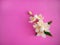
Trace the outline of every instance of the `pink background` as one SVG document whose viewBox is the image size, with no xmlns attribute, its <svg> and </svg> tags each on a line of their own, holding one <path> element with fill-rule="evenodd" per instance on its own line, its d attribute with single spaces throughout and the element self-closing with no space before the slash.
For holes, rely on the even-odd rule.
<svg viewBox="0 0 60 45">
<path fill-rule="evenodd" d="M 0 0 L 0 45 L 60 45 L 60 29 L 59 25 L 60 21 L 60 0 Z M 47 22 L 51 20 L 54 22 L 52 24 L 50 30 L 53 36 L 51 37 L 47 36 L 47 38 L 43 39 L 45 38 L 40 37 L 36 37 L 35 34 L 34 30 L 32 26 L 32 24 L 28 23 L 29 19 L 29 17 L 27 13 L 28 10 L 29 12 L 29 10 L 33 11 L 34 14 L 39 13 L 37 14 L 42 13 L 45 19 L 44 21 L 48 21 Z"/>
</svg>

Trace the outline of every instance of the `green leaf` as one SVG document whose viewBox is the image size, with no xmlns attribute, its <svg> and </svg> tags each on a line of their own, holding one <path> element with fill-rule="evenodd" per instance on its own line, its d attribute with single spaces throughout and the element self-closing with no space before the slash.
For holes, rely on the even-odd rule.
<svg viewBox="0 0 60 45">
<path fill-rule="evenodd" d="M 50 25 L 52 22 L 53 21 L 49 21 L 48 24 Z"/>
<path fill-rule="evenodd" d="M 44 31 L 45 34 L 51 36 L 52 36 L 50 32 L 48 32 Z"/>
</svg>

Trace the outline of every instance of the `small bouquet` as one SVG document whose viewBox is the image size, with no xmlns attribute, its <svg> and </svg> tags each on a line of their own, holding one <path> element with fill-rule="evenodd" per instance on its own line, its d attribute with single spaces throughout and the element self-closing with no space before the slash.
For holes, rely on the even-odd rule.
<svg viewBox="0 0 60 45">
<path fill-rule="evenodd" d="M 46 38 L 46 35 L 52 36 L 49 29 L 50 27 L 50 23 L 51 25 L 52 21 L 46 22 L 46 23 L 43 21 L 44 17 L 43 18 L 41 14 L 37 15 L 39 14 L 32 15 L 34 14 L 30 11 L 27 13 L 30 15 L 29 19 L 30 19 L 29 23 L 33 23 L 33 28 L 35 29 L 36 35 L 37 36 L 41 36 L 45 38 Z"/>
</svg>

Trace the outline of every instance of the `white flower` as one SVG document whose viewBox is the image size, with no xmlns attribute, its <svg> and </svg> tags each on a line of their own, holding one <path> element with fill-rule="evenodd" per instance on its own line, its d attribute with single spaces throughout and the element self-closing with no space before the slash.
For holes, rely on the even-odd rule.
<svg viewBox="0 0 60 45">
<path fill-rule="evenodd" d="M 49 32 L 50 32 L 49 27 L 51 26 L 47 23 L 46 23 L 42 20 L 45 18 L 40 15 L 42 14 L 38 15 L 37 14 L 35 15 L 30 17 L 30 23 L 32 23 L 34 22 L 34 23 L 33 26 L 35 29 L 36 34 L 37 32 L 37 36 L 41 36 L 45 38 L 46 38 L 46 33 L 45 35 L 44 31 Z M 33 21 L 35 21 L 38 20 L 38 22 L 35 22 Z M 31 11 L 30 13 L 32 14 Z"/>
</svg>

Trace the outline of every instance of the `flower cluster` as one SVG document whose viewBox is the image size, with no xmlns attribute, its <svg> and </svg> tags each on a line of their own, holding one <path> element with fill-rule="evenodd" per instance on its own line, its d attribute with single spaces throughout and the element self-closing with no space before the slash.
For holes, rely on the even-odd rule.
<svg viewBox="0 0 60 45">
<path fill-rule="evenodd" d="M 43 21 L 44 17 L 43 18 L 41 14 L 38 15 L 38 14 L 33 15 L 31 11 L 30 11 L 27 13 L 31 16 L 29 17 L 30 21 L 28 22 L 33 23 L 33 26 L 35 30 L 36 34 L 36 36 L 41 36 L 45 38 L 46 38 L 46 35 L 52 36 L 49 29 L 50 27 L 50 23 L 51 25 L 52 21 L 50 21 L 46 23 Z"/>
</svg>

